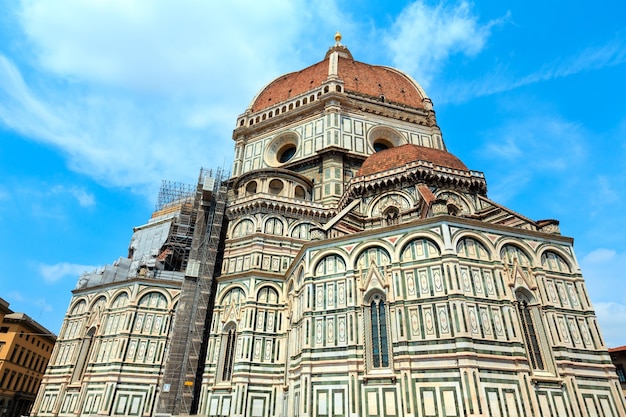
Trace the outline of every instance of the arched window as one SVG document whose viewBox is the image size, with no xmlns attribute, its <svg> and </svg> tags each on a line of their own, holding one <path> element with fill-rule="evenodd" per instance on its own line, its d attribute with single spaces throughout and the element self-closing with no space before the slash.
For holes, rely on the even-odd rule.
<svg viewBox="0 0 626 417">
<path fill-rule="evenodd" d="M 237 308 L 241 308 L 241 303 L 244 301 L 245 295 L 241 288 L 235 287 L 228 291 L 224 297 L 223 297 L 221 302 L 222 306 L 228 306 L 234 304 Z"/>
<path fill-rule="evenodd" d="M 77 302 L 71 310 L 70 315 L 75 315 L 83 313 L 86 309 L 86 303 L 84 300 L 80 300 L 82 301 Z"/>
<path fill-rule="evenodd" d="M 265 226 L 265 234 L 279 235 L 283 235 L 283 224 L 281 220 L 277 218 L 271 218 L 266 221 Z"/>
<path fill-rule="evenodd" d="M 254 225 L 252 221 L 248 219 L 245 219 L 236 224 L 233 230 L 232 235 L 233 238 L 245 236 L 252 233 L 254 229 Z"/>
<path fill-rule="evenodd" d="M 368 314 L 365 315 L 368 319 L 367 328 L 370 329 L 368 336 L 368 357 L 371 369 L 385 368 L 389 368 L 389 342 L 387 320 L 387 310 L 384 298 L 381 294 L 376 293 L 369 298 Z"/>
<path fill-rule="evenodd" d="M 318 262 L 315 269 L 315 276 L 321 276 L 333 274 L 346 271 L 346 267 L 345 263 L 342 257 L 338 255 L 328 255 Z"/>
<path fill-rule="evenodd" d="M 124 307 L 128 304 L 129 300 L 128 294 L 126 292 L 124 292 L 120 294 L 114 299 L 111 309 L 115 309 Z"/>
<path fill-rule="evenodd" d="M 150 292 L 142 297 L 138 303 L 139 307 L 150 309 L 163 309 L 167 307 L 167 301 L 164 295 L 158 292 Z"/>
<path fill-rule="evenodd" d="M 532 296 L 519 289 L 516 294 L 518 312 L 528 358 L 532 369 L 542 371 L 548 370 L 546 360 L 546 356 L 541 342 L 545 337 L 541 323 L 541 319 L 540 312 L 537 305 L 534 305 Z"/>
<path fill-rule="evenodd" d="M 246 186 L 246 196 L 255 194 L 257 191 L 257 185 L 256 181 L 250 181 Z"/>
<path fill-rule="evenodd" d="M 365 270 L 369 269 L 372 259 L 376 264 L 380 270 L 383 266 L 390 264 L 390 256 L 388 252 L 384 249 L 380 247 L 370 247 L 359 254 L 356 263 L 356 268 L 359 269 Z"/>
<path fill-rule="evenodd" d="M 395 225 L 399 223 L 399 210 L 396 206 L 391 206 L 383 212 L 384 224 L 386 226 L 390 226 Z"/>
<path fill-rule="evenodd" d="M 257 298 L 257 302 L 265 304 L 276 304 L 278 301 L 278 295 L 277 291 L 273 288 L 268 286 L 264 286 L 258 293 Z"/>
<path fill-rule="evenodd" d="M 426 259 L 435 257 L 439 257 L 440 252 L 437 246 L 431 240 L 427 239 L 415 239 L 406 245 L 402 251 L 401 258 L 402 261 L 413 261 Z"/>
<path fill-rule="evenodd" d="M 543 268 L 550 271 L 557 272 L 562 272 L 569 273 L 570 269 L 568 263 L 558 254 L 552 251 L 547 251 L 542 254 L 541 259 L 541 263 Z"/>
<path fill-rule="evenodd" d="M 307 223 L 303 223 L 294 227 L 291 233 L 291 237 L 299 239 L 303 239 L 308 240 L 310 239 L 310 229 L 312 225 L 313 224 Z"/>
<path fill-rule="evenodd" d="M 95 326 L 89 329 L 81 343 L 78 359 L 75 366 L 71 381 L 76 382 L 81 380 L 86 370 L 91 353 L 93 342 L 94 337 L 96 330 Z"/>
<path fill-rule="evenodd" d="M 306 198 L 306 194 L 304 188 L 300 186 L 296 186 L 294 192 L 294 197 L 297 199 L 304 199 Z"/>
<path fill-rule="evenodd" d="M 230 323 L 222 336 L 222 344 L 221 342 L 222 349 L 221 372 L 219 373 L 221 381 L 230 381 L 232 377 L 237 336 L 236 328 L 234 323 Z"/>
<path fill-rule="evenodd" d="M 460 240 L 457 246 L 457 255 L 461 257 L 465 257 L 473 259 L 487 260 L 491 259 L 489 253 L 485 246 L 482 243 L 475 239 L 467 237 Z"/>
<path fill-rule="evenodd" d="M 513 245 L 507 244 L 501 250 L 500 257 L 508 264 L 513 264 L 516 259 L 520 265 L 524 267 L 530 266 L 529 256 L 521 249 L 518 247 Z"/>
</svg>

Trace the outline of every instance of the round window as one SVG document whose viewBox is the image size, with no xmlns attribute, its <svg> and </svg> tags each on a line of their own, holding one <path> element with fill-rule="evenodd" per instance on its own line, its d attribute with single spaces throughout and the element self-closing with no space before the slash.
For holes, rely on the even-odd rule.
<svg viewBox="0 0 626 417">
<path fill-rule="evenodd" d="M 288 144 L 280 150 L 278 154 L 278 158 L 277 158 L 280 163 L 285 163 L 289 161 L 294 155 L 295 155 L 297 147 L 293 144 Z"/>
<path fill-rule="evenodd" d="M 377 139 L 374 143 L 373 145 L 375 152 L 379 152 L 386 149 L 392 148 L 393 146 L 390 142 L 384 139 Z"/>
</svg>

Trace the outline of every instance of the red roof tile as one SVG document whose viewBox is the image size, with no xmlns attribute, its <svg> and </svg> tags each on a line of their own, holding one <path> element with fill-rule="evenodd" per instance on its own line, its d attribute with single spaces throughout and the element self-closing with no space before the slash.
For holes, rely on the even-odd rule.
<svg viewBox="0 0 626 417">
<path fill-rule="evenodd" d="M 342 80 L 346 91 L 378 98 L 384 94 L 385 100 L 423 109 L 423 94 L 415 84 L 413 80 L 405 74 L 392 68 L 367 64 L 339 56 L 337 72 L 338 78 Z M 328 55 L 324 60 L 302 70 L 280 76 L 265 87 L 257 96 L 251 106 L 251 110 L 255 112 L 272 106 L 319 87 L 328 79 L 329 61 Z"/>
<path fill-rule="evenodd" d="M 430 162 L 436 165 L 459 170 L 468 171 L 468 168 L 455 156 L 445 151 L 437 149 L 410 144 L 400 146 L 383 150 L 372 155 L 367 158 L 357 173 L 357 176 L 364 176 L 378 173 L 403 166 L 414 161 L 425 161 Z"/>
</svg>

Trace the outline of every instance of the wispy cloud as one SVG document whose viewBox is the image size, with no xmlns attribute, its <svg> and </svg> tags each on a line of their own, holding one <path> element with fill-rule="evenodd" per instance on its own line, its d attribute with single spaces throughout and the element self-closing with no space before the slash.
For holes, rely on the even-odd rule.
<svg viewBox="0 0 626 417">
<path fill-rule="evenodd" d="M 66 277 L 69 277 L 75 279 L 83 273 L 95 270 L 98 267 L 94 266 L 84 265 L 63 262 L 51 265 L 43 264 L 39 266 L 39 272 L 46 282 L 53 283 L 58 281 Z"/>
<path fill-rule="evenodd" d="M 470 82 L 455 82 L 446 84 L 445 90 L 441 95 L 441 103 L 451 102 L 455 103 L 464 102 L 478 97 L 491 95 L 516 89 L 528 85 L 565 77 L 584 72 L 597 70 L 622 64 L 626 62 L 626 43 L 620 39 L 614 39 L 604 45 L 587 48 L 572 56 L 557 59 L 526 75 L 519 75 L 514 73 L 507 67 L 501 65 L 496 67 L 484 77 Z"/>
<path fill-rule="evenodd" d="M 405 8 L 395 21 L 384 41 L 389 49 L 394 65 L 412 74 L 423 86 L 428 86 L 434 75 L 438 72 L 438 68 L 453 54 L 461 54 L 469 56 L 474 56 L 482 50 L 489 36 L 494 25 L 501 24 L 508 16 L 482 24 L 479 21 L 479 17 L 473 12 L 471 3 L 462 1 L 454 5 L 449 5 L 442 2 L 435 6 L 431 6 L 422 1 L 416 1 Z"/>
<path fill-rule="evenodd" d="M 547 111 L 534 111 L 540 109 L 536 109 L 530 114 L 518 114 L 513 117 L 504 117 L 505 123 L 484 133 L 484 142 L 477 152 L 494 167 L 498 167 L 499 177 L 490 179 L 490 197 L 502 203 L 507 203 L 516 195 L 524 192 L 524 186 L 547 174 L 553 179 L 557 178 L 557 173 L 574 172 L 588 159 L 588 142 L 589 136 L 584 127 Z"/>
<path fill-rule="evenodd" d="M 7 294 L 8 301 L 14 301 L 19 302 L 24 300 L 24 298 L 22 294 L 17 291 L 12 291 Z"/>
<path fill-rule="evenodd" d="M 81 207 L 91 207 L 96 204 L 94 195 L 82 188 L 74 186 L 75 187 L 69 187 L 61 185 L 57 185 L 51 188 L 51 192 L 54 194 L 68 194 L 72 196 L 78 202 Z"/>
<path fill-rule="evenodd" d="M 86 175 L 107 186 L 127 187 L 147 193 L 151 198 L 162 178 L 194 182 L 200 166 L 220 166 L 231 158 L 233 145 L 230 139 L 236 116 L 244 111 L 250 99 L 263 85 L 274 77 L 302 66 L 299 55 L 309 42 L 302 42 L 303 37 L 323 31 L 329 42 L 339 17 L 345 18 L 347 28 L 354 26 L 333 0 L 245 2 L 203 2 L 184 0 L 173 3 L 146 0 L 94 2 L 69 0 L 61 7 L 46 1 L 34 0 L 21 3 L 19 17 L 26 39 L 20 41 L 28 49 L 27 58 L 0 56 L 0 123 L 32 139 L 60 149 L 72 170 Z M 91 204 L 82 197 L 82 204 Z"/>
<path fill-rule="evenodd" d="M 33 300 L 32 299 L 32 304 L 37 307 L 38 307 L 40 311 L 39 312 L 40 314 L 46 312 L 51 312 L 54 310 L 51 304 L 44 298 L 38 298 Z"/>
</svg>

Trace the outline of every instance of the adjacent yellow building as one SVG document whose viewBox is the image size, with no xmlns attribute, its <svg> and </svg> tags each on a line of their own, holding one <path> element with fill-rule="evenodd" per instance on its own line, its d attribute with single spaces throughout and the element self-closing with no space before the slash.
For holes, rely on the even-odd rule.
<svg viewBox="0 0 626 417">
<path fill-rule="evenodd" d="M 16 313 L 10 310 L 7 302 L 0 298 L 0 416 L 4 417 L 19 416 L 29 414 L 57 337 L 24 313 Z"/>
</svg>

